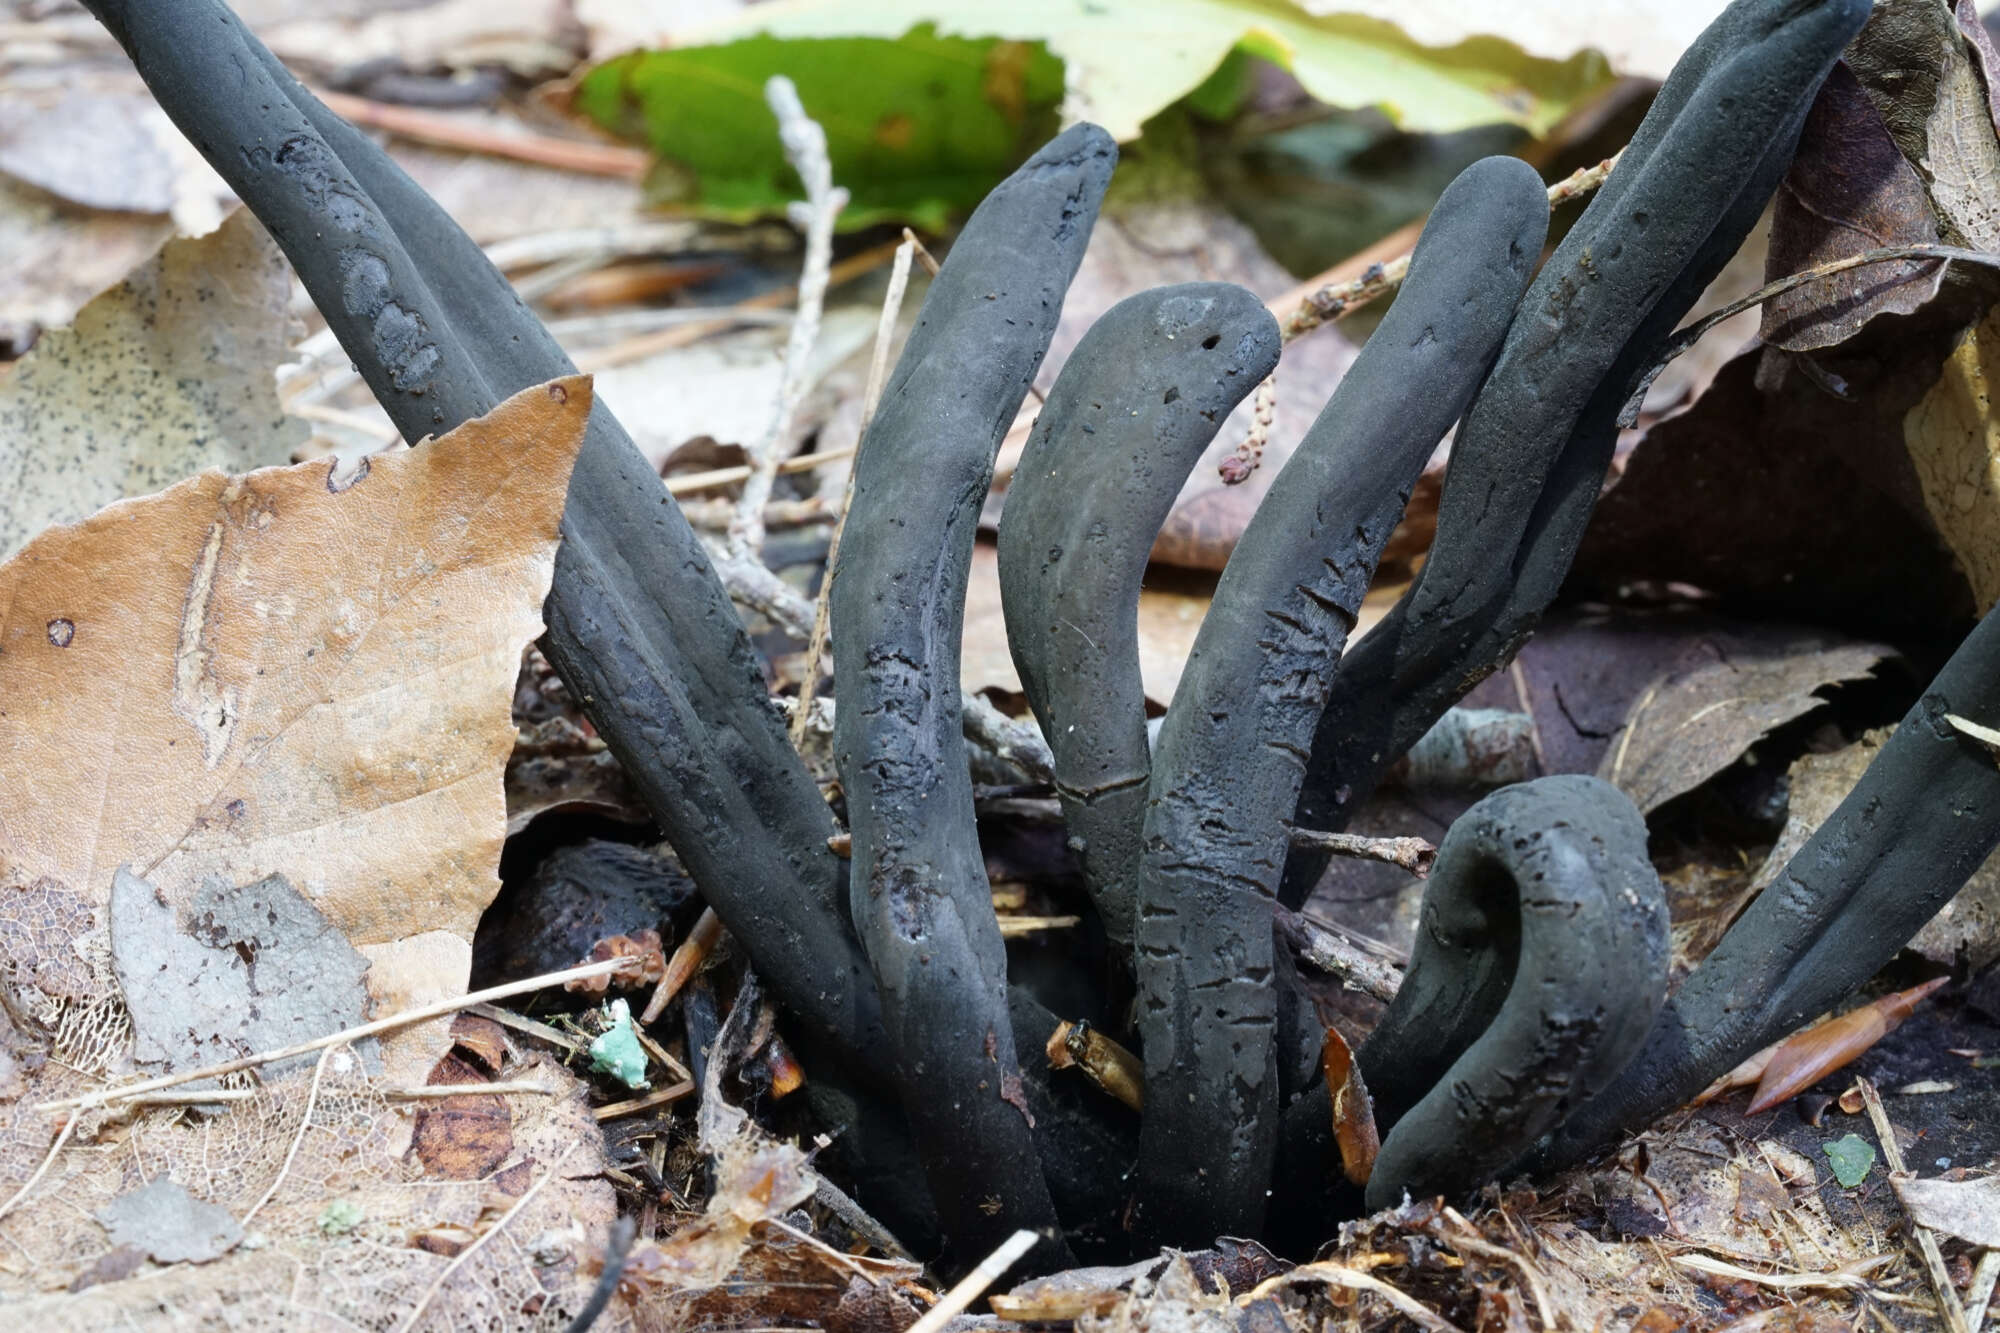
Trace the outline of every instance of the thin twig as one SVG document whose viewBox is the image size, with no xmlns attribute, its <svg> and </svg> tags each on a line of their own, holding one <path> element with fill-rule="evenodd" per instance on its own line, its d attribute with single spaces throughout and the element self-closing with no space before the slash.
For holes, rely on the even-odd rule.
<svg viewBox="0 0 2000 1333">
<path fill-rule="evenodd" d="M 1966 1300 L 1967 1321 L 1970 1333 L 1980 1333 L 1993 1298 L 1996 1284 L 2000 1284 L 2000 1249 L 1988 1249 L 1982 1256 L 1975 1269 Z"/>
<path fill-rule="evenodd" d="M 1227 485 L 1236 485 L 1248 480 L 1259 466 L 1275 422 L 1277 399 L 1276 369 L 1256 386 L 1253 396 L 1251 425 L 1233 453 L 1218 466 L 1219 477 Z"/>
<path fill-rule="evenodd" d="M 323 1050 L 315 1064 L 299 1126 L 280 1168 L 269 1187 L 240 1220 L 239 1226 L 246 1234 L 252 1220 L 272 1199 L 289 1173 L 312 1122 L 326 1066 L 338 1048 L 330 1046 Z"/>
<path fill-rule="evenodd" d="M 613 1119 L 634 1114 L 683 1099 L 696 1089 L 692 1080 L 684 1080 L 668 1087 L 654 1090 L 639 1097 L 592 1108 L 592 1118 L 601 1123 Z"/>
<path fill-rule="evenodd" d="M 1345 857 L 1378 861 L 1399 866 L 1418 878 L 1429 876 L 1436 857 L 1436 847 L 1422 837 L 1382 837 L 1294 828 L 1290 830 L 1291 845 L 1311 847 Z"/>
<path fill-rule="evenodd" d="M 574 358 L 579 371 L 592 372 L 643 360 L 662 352 L 697 342 L 716 329 L 735 322 L 743 312 L 774 310 L 792 305 L 798 295 L 795 287 L 789 285 L 753 295 L 729 308 L 729 312 L 714 321 L 664 329 L 631 338 L 604 348 L 578 353 Z M 828 287 L 838 286 L 875 269 L 891 259 L 897 243 L 887 242 L 834 263 L 829 270 Z"/>
<path fill-rule="evenodd" d="M 745 465 L 737 465 L 668 477 L 665 482 L 668 492 L 676 497 L 743 482 L 751 476 L 753 469 Z M 824 451 L 802 454 L 781 461 L 774 467 L 778 476 L 807 471 L 853 457 L 857 449 L 852 446 Z"/>
<path fill-rule="evenodd" d="M 73 1112 L 68 1118 L 39 1166 L 24 1184 L 4 1203 L 0 1205 L 0 1221 L 4 1219 L 18 1204 L 32 1192 L 51 1168 L 63 1148 L 72 1136 L 80 1118 L 80 1112 Z"/>
<path fill-rule="evenodd" d="M 767 530 L 795 529 L 810 524 L 829 521 L 833 516 L 830 506 L 823 496 L 814 495 L 800 499 L 781 499 L 771 501 L 764 509 L 764 519 Z M 717 499 L 689 499 L 681 501 L 681 508 L 690 525 L 700 530 L 725 532 L 736 514 L 733 502 Z"/>
<path fill-rule="evenodd" d="M 941 269 L 940 263 L 929 251 L 911 228 L 905 226 L 902 230 L 903 244 L 912 247 L 917 261 L 931 278 L 937 276 Z"/>
<path fill-rule="evenodd" d="M 315 95 L 336 114 L 358 126 L 381 130 L 413 141 L 516 160 L 586 174 L 632 179 L 642 178 L 651 165 L 651 155 L 642 149 L 517 132 L 502 132 L 452 116 L 327 90 L 315 90 Z"/>
<path fill-rule="evenodd" d="M 1406 254 L 1382 263 L 1369 265 L 1359 277 L 1348 281 L 1323 285 L 1300 300 L 1296 308 L 1280 323 L 1281 339 L 1287 343 L 1323 325 L 1346 317 L 1365 305 L 1395 289 L 1407 274 L 1410 256 Z M 1622 153 L 1580 170 L 1547 188 L 1547 199 L 1552 208 L 1593 191 L 1607 179 Z"/>
<path fill-rule="evenodd" d="M 503 1230 L 559 1173 L 564 1164 L 584 1145 L 579 1141 L 570 1145 L 543 1176 L 536 1180 L 508 1210 L 488 1229 L 451 1260 L 426 1290 L 399 1328 L 399 1333 L 408 1333 L 417 1323 L 432 1300 L 450 1277 L 472 1257 L 488 1241 Z"/>
<path fill-rule="evenodd" d="M 1052 782 L 1054 773 L 1053 756 L 1044 737 L 1032 722 L 1019 721 L 1004 714 L 980 693 L 964 694 L 962 701 L 963 728 L 967 736 L 999 757 L 1021 769 L 1030 780 Z"/>
<path fill-rule="evenodd" d="M 1281 343 L 1288 344 L 1317 328 L 1342 319 L 1379 298 L 1396 290 L 1408 273 L 1412 253 L 1405 253 L 1386 260 L 1368 263 L 1356 277 L 1341 281 L 1325 280 L 1297 299 L 1295 307 L 1287 314 L 1279 306 Z M 1258 386 L 1253 402 L 1253 423 L 1233 453 L 1220 464 L 1218 470 L 1224 484 L 1235 485 L 1247 480 L 1259 466 L 1276 415 L 1275 373 Z M 1617 163 L 1619 154 L 1580 170 L 1547 188 L 1547 198 L 1551 208 L 1589 193 L 1603 183 Z"/>
<path fill-rule="evenodd" d="M 838 515 L 830 539 L 821 584 L 815 600 L 813 626 L 805 656 L 797 707 L 791 725 L 791 740 L 795 748 L 801 748 L 810 722 L 811 706 L 819 684 L 819 665 L 825 656 L 830 629 L 829 600 L 836 562 L 854 482 L 854 471 L 851 467 L 842 493 Z M 913 257 L 921 247 L 908 228 L 904 229 L 906 240 L 897 248 L 872 350 L 856 444 L 850 452 L 856 455 L 879 403 L 887 372 L 889 350 L 908 283 Z"/>
<path fill-rule="evenodd" d="M 255 1068 L 402 1028 L 469 1008 L 474 1005 L 563 985 L 568 981 L 610 974 L 627 966 L 630 960 L 616 957 L 493 987 L 418 1007 L 305 1042 L 201 1068 L 181 1072 L 71 1098 L 42 1103 L 38 1109 L 49 1111 L 107 1105 L 159 1090 Z"/>
<path fill-rule="evenodd" d="M 1731 302 L 1678 332 L 1656 363 L 1654 372 L 1686 351 L 1713 327 L 1769 300 L 1815 280 L 1859 267 L 1913 259 L 1932 259 L 1967 263 L 1990 268 L 2000 268 L 2000 254 L 1940 245 L 1905 245 L 1873 249 L 1837 259 L 1784 276 L 1737 300 Z"/>
<path fill-rule="evenodd" d="M 1333 1261 L 1321 1261 L 1303 1265 L 1265 1281 L 1238 1299 L 1238 1307 L 1245 1307 L 1299 1281 L 1318 1281 L 1353 1291 L 1372 1293 L 1382 1298 L 1400 1313 L 1431 1333 L 1459 1333 L 1458 1327 L 1398 1289 L 1372 1275 Z"/>
<path fill-rule="evenodd" d="M 938 1333 L 948 1323 L 967 1308 L 1036 1244 L 1038 1237 L 1036 1231 L 1018 1230 L 991 1253 L 970 1273 L 950 1289 L 908 1329 L 905 1333 Z"/>
<path fill-rule="evenodd" d="M 463 1012 L 490 1019 L 514 1030 L 578 1054 L 586 1052 L 589 1044 L 587 1039 L 491 1004 L 484 1002 L 465 1005 Z"/>
<path fill-rule="evenodd" d="M 1319 971 L 1340 979 L 1343 984 L 1385 1002 L 1392 1001 L 1404 978 L 1402 969 L 1390 961 L 1370 953 L 1355 943 L 1280 905 L 1276 910 L 1276 925 L 1288 944 L 1299 957 Z"/>
<path fill-rule="evenodd" d="M 1003 939 L 1018 939 L 1044 931 L 1074 928 L 1081 923 L 1082 917 L 1075 915 L 1048 915 L 1038 916 L 1016 915 L 1003 915 L 998 918 L 1000 934 Z"/>
<path fill-rule="evenodd" d="M 1969 1333 L 1968 1319 L 1947 1271 L 1936 1237 L 1928 1227 L 1911 1217 L 1911 1231 L 1923 1260 L 1948 1333 Z M 1857 1082 L 1870 1120 L 1877 1134 L 1886 1164 L 1893 1175 L 1906 1177 L 1909 1173 L 1877 1090 L 1868 1078 L 1858 1078 Z"/>
<path fill-rule="evenodd" d="M 557 1090 L 529 1080 L 414 1086 L 392 1089 L 384 1094 L 391 1101 L 413 1101 L 438 1100 L 451 1097 L 469 1096 L 556 1095 Z"/>
<path fill-rule="evenodd" d="M 765 530 L 764 510 L 805 389 L 807 368 L 818 333 L 831 263 L 831 241 L 834 222 L 849 197 L 844 189 L 833 185 L 823 129 L 806 114 L 791 80 L 775 75 L 766 84 L 766 98 L 777 117 L 784 153 L 805 186 L 806 200 L 793 206 L 792 219 L 806 235 L 796 318 L 792 324 L 772 419 L 761 439 L 746 448 L 750 467 L 729 526 L 718 572 L 731 595 L 762 612 L 787 633 L 802 640 L 811 636 L 812 604 L 761 562 Z"/>
</svg>

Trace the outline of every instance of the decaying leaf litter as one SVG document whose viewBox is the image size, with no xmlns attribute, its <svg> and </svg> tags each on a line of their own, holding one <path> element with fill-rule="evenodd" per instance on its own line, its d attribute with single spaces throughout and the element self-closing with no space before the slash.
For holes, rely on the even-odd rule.
<svg viewBox="0 0 2000 1333">
<path fill-rule="evenodd" d="M 582 959 L 635 953 L 634 1011 L 673 953 L 692 957 L 697 899 L 671 860 L 648 848 L 642 811 L 561 683 L 531 651 L 564 470 L 536 482 L 543 508 L 525 582 L 502 594 L 481 542 L 475 567 L 347 569 L 352 530 L 315 533 L 288 496 L 357 509 L 414 461 L 453 453 L 448 439 L 408 454 L 378 452 L 394 436 L 324 335 L 308 335 L 304 371 L 281 372 L 273 411 L 258 369 L 280 361 L 288 319 L 310 310 L 266 292 L 231 290 L 248 307 L 239 318 L 178 324 L 170 280 L 179 270 L 195 292 L 223 280 L 171 251 L 126 285 L 125 314 L 82 314 L 76 340 L 89 328 L 124 346 L 87 352 L 74 390 L 23 358 L 0 385 L 29 420 L 35 394 L 116 399 L 119 352 L 162 369 L 190 348 L 245 382 L 181 374 L 190 406 L 149 409 L 145 419 L 202 413 L 181 439 L 159 430 L 166 458 L 134 448 L 125 477 L 66 469 L 60 512 L 20 514 L 24 538 L 124 495 L 146 496 L 210 463 L 241 468 L 325 454 L 302 464 L 288 493 L 273 474 L 125 503 L 115 552 L 92 549 L 81 561 L 149 560 L 124 591 L 25 582 L 71 600 L 8 628 L 65 671 L 108 626 L 120 636 L 96 667 L 147 676 L 156 730 L 213 723 L 183 769 L 147 755 L 147 688 L 127 683 L 57 698 L 46 677 L 39 698 L 53 713 L 5 719 L 36 737 L 36 758 L 52 743 L 66 786 L 8 776 L 79 827 L 38 818 L 30 841 L 5 846 L 8 886 L 30 910 L 7 913 L 10 997 L 24 997 L 0 1079 L 10 1097 L 9 1186 L 0 1224 L 11 1279 L 67 1318 L 159 1318 L 170 1308 L 291 1327 L 307 1310 L 397 1328 L 420 1321 L 561 1325 L 590 1298 L 615 1211 L 640 1232 L 604 1325 L 905 1326 L 936 1297 L 923 1273 L 805 1158 L 768 1135 L 810 1132 L 791 1096 L 798 1068 L 769 1007 L 737 990 L 737 955 L 725 936 L 638 1064 L 601 1056 L 614 1030 L 596 1007 L 463 1018 L 311 1053 L 259 1072 L 193 1080 L 150 1094 L 168 1104 L 95 1106 L 66 1122 L 41 1104 L 107 1088 L 106 1080 L 181 1073 Z M 1870 1143 L 1880 1143 L 1861 1097 L 1813 1107 L 1811 1093 L 1773 1116 L 1743 1117 L 1739 1105 L 1665 1121 L 1615 1158 L 1537 1189 L 1488 1194 L 1463 1213 L 1422 1205 L 1348 1228 L 1313 1265 L 1289 1266 L 1255 1246 L 1229 1245 L 1131 1271 L 1085 1271 L 1022 1288 L 993 1308 L 1016 1317 L 1430 1326 L 1927 1326 L 1936 1317 L 1931 1278 L 1902 1244 L 1913 1218 L 1943 1239 L 1945 1276 L 1962 1301 L 1992 1290 L 1980 1181 L 1992 1171 L 1992 906 L 1977 896 L 1982 880 L 1941 917 L 1905 985 L 1928 970 L 1956 980 L 1825 1089 L 1840 1092 L 1859 1070 L 1918 1139 L 1903 1150 L 1919 1177 L 1890 1190 Z M 1599 772 L 1655 810 L 1656 853 L 1679 869 L 1695 905 L 1725 919 L 1839 797 L 1802 797 L 1824 760 L 1864 750 L 1929 671 L 1926 655 L 1990 598 L 1978 499 L 1984 422 L 1975 337 L 1947 356 L 1896 368 L 1915 396 L 1899 430 L 1824 432 L 1879 477 L 1909 457 L 1908 480 L 1870 492 L 1931 554 L 1929 598 L 1868 601 L 1835 563 L 1824 582 L 1778 598 L 1685 566 L 1686 549 L 1627 557 L 1612 575 L 1585 557 L 1579 584 L 1613 602 L 1579 601 L 1469 702 L 1513 757 L 1466 753 L 1485 772 Z M 633 390 L 718 380 L 715 368 L 764 360 L 764 382 L 715 395 L 716 407 L 667 421 L 653 460 L 684 473 L 730 465 L 756 444 L 776 394 L 782 331 L 767 327 L 792 306 L 791 292 L 743 297 L 782 233 L 643 219 L 625 178 L 402 146 L 428 186 L 481 177 L 486 186 L 457 210 L 477 234 L 492 185 L 570 186 L 585 200 L 566 232 L 496 211 L 483 240 L 518 259 L 522 281 L 549 309 L 603 310 L 574 333 L 634 368 Z M 763 556 L 808 606 L 864 404 L 875 294 L 843 287 L 884 267 L 894 236 L 856 237 L 805 371 L 806 396 L 781 452 L 809 445 L 830 459 L 799 483 L 779 480 Z M 392 101 L 396 69 L 360 73 L 362 56 L 401 51 L 414 86 L 478 83 L 502 68 L 518 78 L 568 71 L 575 37 L 520 5 L 469 18 L 458 5 L 318 29 L 297 23 L 280 54 L 349 43 L 364 101 Z M 1061 970 L 1080 935 L 1073 875 L 1051 835 L 1054 804 L 1028 768 L 976 740 L 989 875 L 1021 969 Z M 1286 290 L 1255 236 L 1221 212 L 1194 171 L 1159 173 L 1103 228 L 1106 295 L 1073 292 L 1067 314 L 1173 278 L 1229 276 L 1276 300 Z M 1387 938 L 1393 957 L 1416 905 L 1408 872 L 1381 863 L 1345 862 L 1307 910 L 1307 925 Z M 388 504 L 391 531 L 431 504 L 446 527 L 469 516 L 525 513 L 480 462 L 452 479 L 414 484 L 409 501 Z M 1415 777 L 1384 793 L 1375 816 L 1384 834 L 1430 833 L 1466 804 L 1463 778 Z M 514 921 L 567 913 L 536 964 L 498 935 L 484 951 L 477 915 L 503 881 Z M 1164 618 L 1145 637 L 1167 665 L 1151 696 L 1171 698 L 1176 634 L 1190 635 L 1206 588 L 1199 575 L 1170 583 Z M 1889 428 L 1893 394 L 1870 398 L 1846 362 L 1763 348 L 1764 376 L 1829 376 Z M 1004 652 L 968 628 L 966 688 L 1017 708 Z M 1358 1033 L 1380 1005 L 1327 976 L 1314 979 L 1322 1019 Z M 71 14 L 27 14 L 61 59 L 101 44 Z M 1671 505 L 1712 484 L 1691 464 L 1651 462 Z M 1351 356 L 1338 330 L 1317 334 L 1286 355 L 1280 391 L 1296 358 L 1319 350 L 1335 376 Z M 276 257 L 245 217 L 226 226 L 248 274 Z M 766 636 L 781 699 L 807 668 L 796 644 Z M 84 233 L 91 200 L 32 196 L 64 215 L 47 231 Z M 1728 410 L 1720 385 L 1678 408 L 1667 430 Z M 1880 512 L 1821 526 L 1832 540 L 1881 540 Z M 475 669 L 426 635 L 490 634 Z M 1579 164 L 1615 151 L 1619 139 L 1560 130 Z M 520 115 L 441 117 L 490 136 L 521 131 Z M 1082 86 L 1157 112 L 1166 100 L 1103 79 Z M 1948 178 L 1929 196 L 1942 216 L 1979 195 Z M 165 967 L 199 983 L 146 991 L 136 969 Z M 149 202 L 182 219 L 198 185 L 176 185 Z M 1323 397 L 1308 389 L 1279 429 L 1293 440 Z M 158 842 L 122 879 L 119 836 Z M 495 750 L 496 709 L 511 696 L 518 736 Z M 293 1010 L 241 1023 L 241 1007 L 290 996 Z M 47 363 L 78 356 L 47 314 Z M 577 909 L 578 888 L 619 884 L 604 906 Z M 372 899 L 394 904 L 425 878 L 405 926 Z M 296 654 L 340 658 L 325 688 Z M 449 841 L 420 820 L 435 801 L 451 811 Z M 616 29 L 606 6 L 578 6 L 592 33 Z M 1043 387 L 1088 317 L 1059 333 Z M 425 864 L 449 865 L 465 887 L 441 893 Z M 108 465 L 125 430 L 83 413 L 107 437 Z M 1248 416 L 1231 422 L 1214 447 L 1227 455 Z M 1962 91 L 1979 51 L 1942 80 Z M 1702 915 L 1676 941 L 1700 953 Z M 130 508 L 183 497 L 176 516 Z M 1285 457 L 1282 442 L 1257 473 L 1264 485 Z M 1978 285 L 1942 296 L 1976 310 Z M 179 789 L 185 818 L 152 803 Z M 711 513 L 718 536 L 734 515 L 725 500 Z M 579 980 L 587 998 L 603 995 L 604 975 Z M 1217 524 L 1190 525 L 1212 554 Z M 479 73 L 455 80 L 434 73 L 460 64 Z"/>
</svg>

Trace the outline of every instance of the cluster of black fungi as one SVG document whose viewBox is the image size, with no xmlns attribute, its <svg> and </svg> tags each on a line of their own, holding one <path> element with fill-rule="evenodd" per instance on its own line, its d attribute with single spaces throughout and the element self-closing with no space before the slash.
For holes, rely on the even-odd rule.
<svg viewBox="0 0 2000 1333">
<path fill-rule="evenodd" d="M 1606 783 L 1559 775 L 1500 790 L 1465 813 L 1440 846 L 1406 983 L 1358 1057 L 1386 1134 L 1365 1195 L 1339 1180 L 1316 1027 L 1273 930 L 1274 904 L 1297 907 L 1324 868 L 1322 855 L 1289 846 L 1291 826 L 1337 830 L 1397 756 L 1524 641 L 1560 586 L 1607 470 L 1621 411 L 1696 298 L 1742 241 L 1782 177 L 1814 91 L 1869 12 L 1867 0 L 1737 0 L 1684 55 L 1610 178 L 1538 273 L 1549 210 L 1536 173 L 1508 158 L 1470 166 L 1436 204 L 1400 295 L 1279 477 L 1230 560 L 1157 741 L 1148 746 L 1134 617 L 1146 555 L 1171 502 L 1223 418 L 1278 360 L 1278 328 L 1248 292 L 1220 283 L 1158 288 L 1111 309 L 1070 356 L 1035 427 L 1004 511 L 999 553 L 1010 647 L 1053 755 L 1070 842 L 1109 941 L 1146 1084 L 1140 1116 L 1035 1059 L 1056 1019 L 1008 974 L 975 828 L 958 698 L 962 593 L 996 449 L 1046 351 L 1117 155 L 1105 132 L 1080 124 L 1048 143 L 977 208 L 933 283 L 860 452 L 850 520 L 831 589 L 837 761 L 851 829 L 851 862 L 828 850 L 835 816 L 783 732 L 752 647 L 697 538 L 609 410 L 596 406 L 572 484 L 547 617 L 546 652 L 629 772 L 682 861 L 788 1016 L 813 1098 L 867 1203 L 915 1244 L 969 1263 L 1020 1226 L 1046 1236 L 1030 1265 L 1049 1269 L 1082 1252 L 1250 1235 L 1313 1242 L 1359 1210 L 1575 1161 L 1680 1102 L 1754 1049 L 1832 1005 L 1890 958 L 2000 841 L 2000 768 L 1945 716 L 2000 717 L 2000 622 L 1989 616 L 1964 642 L 1846 800 L 1668 1002 L 1665 912 L 1638 812 Z M 174 119 L 277 238 L 356 365 L 409 441 L 442 432 L 573 366 L 473 243 L 386 155 L 306 92 L 218 0 L 88 0 Z M 1342 654 L 1373 567 L 1428 454 L 1458 428 L 1429 561 L 1391 615 Z"/>
</svg>

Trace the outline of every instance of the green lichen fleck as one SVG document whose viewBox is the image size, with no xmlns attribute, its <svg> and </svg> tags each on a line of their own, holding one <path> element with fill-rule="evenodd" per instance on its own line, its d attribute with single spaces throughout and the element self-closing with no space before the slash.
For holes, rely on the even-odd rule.
<svg viewBox="0 0 2000 1333">
<path fill-rule="evenodd" d="M 588 1049 L 593 1070 L 610 1075 L 634 1090 L 646 1090 L 650 1085 L 646 1078 L 647 1058 L 632 1024 L 628 1005 L 623 999 L 616 999 L 608 1007 L 610 1025 L 605 1032 L 592 1041 Z"/>
<path fill-rule="evenodd" d="M 347 1200 L 335 1200 L 326 1205 L 316 1220 L 319 1230 L 327 1237 L 342 1236 L 352 1231 L 362 1222 L 364 1215 L 363 1210 L 356 1204 Z"/>
</svg>

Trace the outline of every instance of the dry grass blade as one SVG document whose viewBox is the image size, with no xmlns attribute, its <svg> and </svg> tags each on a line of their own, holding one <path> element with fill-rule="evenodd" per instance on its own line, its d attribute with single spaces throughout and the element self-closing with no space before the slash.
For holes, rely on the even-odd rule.
<svg viewBox="0 0 2000 1333">
<path fill-rule="evenodd" d="M 933 1307 L 907 1329 L 905 1333 L 939 1333 L 950 1321 L 963 1312 L 1016 1262 L 1034 1246 L 1039 1238 L 1034 1231 L 1022 1230 L 1016 1232 L 992 1252 L 968 1275 L 943 1295 Z"/>
<path fill-rule="evenodd" d="M 381 102 L 328 90 L 316 90 L 316 95 L 331 111 L 352 123 L 427 144 L 496 156 L 580 173 L 636 180 L 644 175 L 651 163 L 650 154 L 640 149 L 518 132 L 497 132 L 459 118 L 417 108 Z"/>
<path fill-rule="evenodd" d="M 594 1108 L 591 1115 L 600 1123 L 649 1110 L 681 1100 L 695 1091 L 695 1084 L 689 1079 L 664 1088 L 655 1090 L 639 1097 Z"/>
<path fill-rule="evenodd" d="M 1433 1333 L 1462 1333 L 1458 1326 L 1438 1315 L 1405 1293 L 1386 1282 L 1369 1274 L 1331 1260 L 1306 1264 L 1263 1282 L 1239 1299 L 1238 1306 L 1246 1306 L 1298 1282 L 1317 1281 L 1348 1290 L 1376 1295 L 1418 1326 Z"/>
<path fill-rule="evenodd" d="M 1936 1238 L 1929 1228 L 1911 1219 L 1911 1231 L 1921 1255 L 1948 1333 L 1970 1333 L 1967 1313 L 1961 1304 L 1946 1267 Z M 1875 1130 L 1887 1165 L 1892 1174 L 1899 1176 L 1909 1174 L 1901 1150 L 1878 1093 L 1871 1081 L 1865 1078 L 1856 1080 L 1872 1125 Z"/>
<path fill-rule="evenodd" d="M 830 629 L 829 596 L 853 484 L 853 472 L 851 468 L 829 544 L 821 585 L 816 598 L 812 631 L 807 647 L 797 705 L 791 725 L 790 738 L 795 748 L 802 747 L 811 719 L 811 705 L 818 689 L 820 665 L 826 654 Z M 904 242 L 897 247 L 874 341 L 856 445 L 846 453 L 857 455 L 882 393 L 888 368 L 890 346 L 908 285 L 913 257 L 921 247 L 906 227 Z"/>
<path fill-rule="evenodd" d="M 1844 1269 L 1817 1273 L 1762 1273 L 1700 1253 L 1671 1255 L 1672 1263 L 1704 1274 L 1781 1290 L 1823 1289 L 1856 1290 L 1869 1286 L 1863 1272 L 1853 1271 L 1857 1267 L 1869 1271 L 1888 1263 L 1891 1256 L 1878 1256 L 1859 1266 L 1850 1266 Z"/>
</svg>

